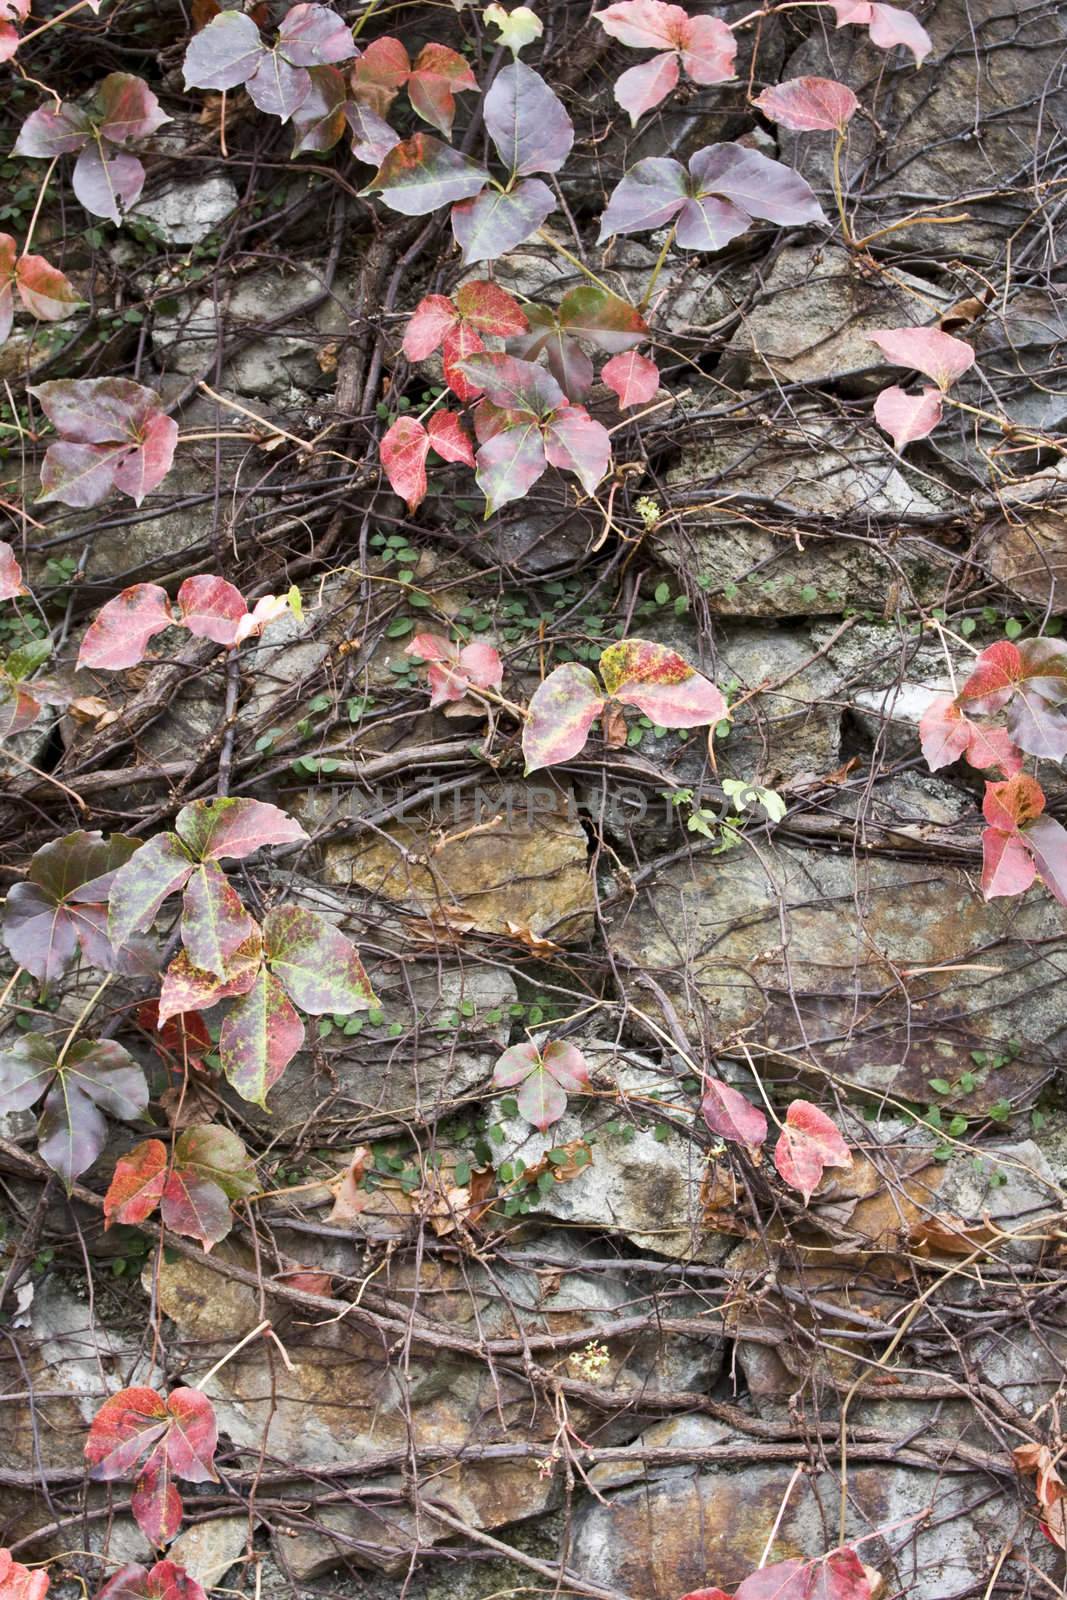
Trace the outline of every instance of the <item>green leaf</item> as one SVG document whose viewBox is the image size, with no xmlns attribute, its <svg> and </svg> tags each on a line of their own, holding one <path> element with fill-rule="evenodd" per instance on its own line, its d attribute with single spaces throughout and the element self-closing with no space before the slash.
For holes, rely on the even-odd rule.
<svg viewBox="0 0 1067 1600">
<path fill-rule="evenodd" d="M 300 1008 L 311 1014 L 364 1012 L 377 1003 L 355 946 L 330 923 L 318 914 L 295 907 L 283 907 L 268 912 L 263 929 L 267 964 Z"/>
<path fill-rule="evenodd" d="M 147 841 L 117 872 L 112 882 L 109 895 L 108 938 L 113 948 L 121 948 L 134 932 L 150 926 L 165 899 L 183 886 L 193 870 L 193 860 L 174 833 L 162 833 Z"/>
<path fill-rule="evenodd" d="M 248 992 L 236 1001 L 223 1023 L 219 1045 L 220 1062 L 225 1076 L 242 1097 L 265 1108 L 267 1094 L 303 1043 L 305 1029 L 278 979 L 265 969 L 261 969 Z"/>
</svg>

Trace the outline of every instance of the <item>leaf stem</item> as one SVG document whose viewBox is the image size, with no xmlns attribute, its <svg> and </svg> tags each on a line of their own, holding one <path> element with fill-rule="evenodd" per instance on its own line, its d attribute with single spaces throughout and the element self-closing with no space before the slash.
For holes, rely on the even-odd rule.
<svg viewBox="0 0 1067 1600">
<path fill-rule="evenodd" d="M 594 283 L 614 298 L 618 298 L 603 280 L 599 277 L 576 256 L 558 241 L 553 236 L 547 229 L 538 229 L 537 236 L 559 253 Z"/>
<path fill-rule="evenodd" d="M 846 139 L 846 132 L 842 129 L 837 135 L 834 143 L 832 165 L 832 183 L 839 216 L 844 244 L 848 247 L 853 245 L 853 240 L 845 209 L 841 168 L 841 158 Z"/>
<path fill-rule="evenodd" d="M 20 47 L 45 32 L 57 26 L 78 11 L 92 4 L 94 0 L 76 0 L 76 3 L 30 32 L 20 36 L 19 43 Z"/>
<path fill-rule="evenodd" d="M 98 1000 L 113 980 L 114 974 L 109 973 L 89 998 L 70 1030 L 57 1057 L 55 1065 L 57 1070 L 61 1068 L 68 1052 L 83 1024 L 95 1006 Z"/>
<path fill-rule="evenodd" d="M 59 159 L 58 156 L 53 158 L 45 174 L 36 202 L 21 253 L 23 258 L 28 254 L 39 215 L 50 180 Z"/>
<path fill-rule="evenodd" d="M 3 991 L 0 995 L 0 1011 L 3 1010 L 7 1003 L 12 990 L 25 969 L 19 965 L 5 986 Z"/>
<path fill-rule="evenodd" d="M 270 1319 L 264 1319 L 252 1329 L 211 1367 L 207 1373 L 199 1380 L 197 1387 L 202 1390 L 221 1369 L 227 1363 L 246 1345 L 253 1339 L 271 1327 Z"/>
<path fill-rule="evenodd" d="M 639 304 L 638 310 L 644 311 L 649 305 L 657 281 L 666 260 L 667 255 L 674 241 L 676 230 L 676 224 L 672 224 L 651 274 L 644 294 Z"/>
</svg>

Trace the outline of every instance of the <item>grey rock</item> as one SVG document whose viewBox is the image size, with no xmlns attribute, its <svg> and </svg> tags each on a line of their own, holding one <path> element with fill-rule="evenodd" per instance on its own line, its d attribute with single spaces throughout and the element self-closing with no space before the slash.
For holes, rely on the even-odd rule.
<svg viewBox="0 0 1067 1600">
<path fill-rule="evenodd" d="M 185 1528 L 169 1548 L 167 1558 L 185 1568 L 189 1575 L 207 1589 L 220 1588 L 227 1573 L 244 1556 L 249 1536 L 248 1516 L 227 1516 L 205 1521 Z"/>
<path fill-rule="evenodd" d="M 871 330 L 923 324 L 935 319 L 937 304 L 947 304 L 948 296 L 897 268 L 888 272 L 841 249 L 801 245 L 781 250 L 763 281 L 755 306 L 749 309 L 726 349 L 722 373 L 727 380 L 736 370 L 742 383 L 845 383 L 846 388 L 862 393 L 891 381 L 883 357 L 869 336 Z"/>
<path fill-rule="evenodd" d="M 238 195 L 232 179 L 227 174 L 211 174 L 206 176 L 175 180 L 160 192 L 141 199 L 130 211 L 131 219 L 142 218 L 154 224 L 167 245 L 195 245 L 201 243 L 232 215 L 238 204 Z"/>
</svg>

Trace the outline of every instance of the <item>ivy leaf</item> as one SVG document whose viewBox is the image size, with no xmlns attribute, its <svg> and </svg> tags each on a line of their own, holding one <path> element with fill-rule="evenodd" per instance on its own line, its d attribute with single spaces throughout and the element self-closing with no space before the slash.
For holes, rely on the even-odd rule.
<svg viewBox="0 0 1067 1600">
<path fill-rule="evenodd" d="M 453 206 L 451 216 L 453 235 L 460 248 L 464 266 L 496 259 L 533 236 L 556 207 L 556 200 L 548 186 L 538 178 L 524 178 L 505 193 L 488 187 L 475 198 L 462 201 Z"/>
<path fill-rule="evenodd" d="M 84 1452 L 94 1481 L 114 1481 L 127 1477 L 141 1464 L 130 1507 L 145 1537 L 158 1546 L 169 1542 L 177 1533 L 182 1517 L 182 1501 L 172 1479 L 181 1478 L 194 1483 L 217 1481 L 213 1460 L 217 1442 L 217 1429 L 212 1404 L 200 1390 L 180 1387 L 165 1397 L 144 1386 L 123 1389 L 106 1401 L 93 1419 Z"/>
<path fill-rule="evenodd" d="M 940 390 L 925 386 L 920 396 L 912 396 L 895 384 L 882 390 L 876 398 L 874 408 L 875 418 L 879 425 L 892 439 L 894 448 L 899 453 L 910 443 L 928 436 L 941 420 L 943 410 Z"/>
<path fill-rule="evenodd" d="M 607 471 L 611 457 L 610 437 L 602 424 L 591 418 L 585 408 L 579 405 L 568 404 L 561 407 L 548 419 L 543 428 L 544 450 L 548 462 L 560 470 L 568 471 L 578 477 L 586 493 L 591 495 Z"/>
<path fill-rule="evenodd" d="M 871 1600 L 871 1589 L 862 1563 L 853 1548 L 844 1547 L 817 1561 L 804 1562 L 794 1559 L 773 1564 L 757 1570 L 742 1581 L 735 1594 L 735 1600 Z"/>
<path fill-rule="evenodd" d="M 635 66 L 622 73 L 616 82 L 614 92 L 616 101 L 630 118 L 632 127 L 636 126 L 642 115 L 662 102 L 677 86 L 680 76 L 680 58 L 676 52 L 671 51 L 655 55 L 651 60 Z"/>
<path fill-rule="evenodd" d="M 482 334 L 500 337 L 510 337 L 523 332 L 528 326 L 527 316 L 515 298 L 489 279 L 478 279 L 466 282 L 457 289 L 455 296 L 456 310 L 464 322 Z"/>
<path fill-rule="evenodd" d="M 365 105 L 382 118 L 387 115 L 392 103 L 410 75 L 410 58 L 406 48 L 400 40 L 387 36 L 376 39 L 369 44 L 356 64 L 351 77 L 352 89 L 358 103 Z"/>
<path fill-rule="evenodd" d="M 518 416 L 514 425 L 502 428 L 481 443 L 476 453 L 476 480 L 486 499 L 486 516 L 513 501 L 522 499 L 543 474 L 547 465 L 544 445 L 539 424 L 531 417 Z"/>
<path fill-rule="evenodd" d="M 708 680 L 694 670 L 679 654 L 660 644 L 638 639 L 630 639 L 611 645 L 600 656 L 600 672 L 609 696 L 622 704 L 634 706 L 658 725 L 669 728 L 690 727 L 717 723 L 728 715 L 727 702 L 719 690 Z"/>
<path fill-rule="evenodd" d="M 790 1104 L 774 1153 L 775 1165 L 784 1182 L 801 1193 L 807 1205 L 826 1167 L 852 1168 L 852 1155 L 832 1119 L 811 1103 L 797 1099 Z"/>
<path fill-rule="evenodd" d="M 650 48 L 664 53 L 622 74 L 615 86 L 615 99 L 629 114 L 635 126 L 643 112 L 660 103 L 677 83 L 681 65 L 698 84 L 722 83 L 733 77 L 736 42 L 730 29 L 721 19 L 705 16 L 691 18 L 682 7 L 657 0 L 621 0 L 594 14 L 609 35 L 634 48 Z"/>
<path fill-rule="evenodd" d="M 84 634 L 77 662 L 77 669 L 90 668 L 109 670 L 119 670 L 136 665 L 143 659 L 149 642 L 155 635 L 174 624 L 166 591 L 156 584 L 144 583 L 130 586 L 103 606 Z"/>
<path fill-rule="evenodd" d="M 201 861 L 245 858 L 262 848 L 308 841 L 302 825 L 274 804 L 241 798 L 218 798 L 192 802 L 179 811 L 175 821 L 175 831 L 184 844 Z"/>
<path fill-rule="evenodd" d="M 486 127 L 502 162 L 512 178 L 543 172 L 556 173 L 566 160 L 574 141 L 573 125 L 559 98 L 540 75 L 520 60 L 514 60 L 498 73 L 484 99 L 483 112 Z"/>
<path fill-rule="evenodd" d="M 673 158 L 651 157 L 637 162 L 625 175 L 613 191 L 602 217 L 599 238 L 600 243 L 617 234 L 626 234 L 657 229 L 672 222 L 690 197 L 686 170 Z"/>
<path fill-rule="evenodd" d="M 975 358 L 974 350 L 965 342 L 936 328 L 908 327 L 896 329 L 871 330 L 866 336 L 878 346 L 892 364 L 913 369 L 930 378 L 942 392 L 947 391 L 957 379 L 973 365 Z"/>
<path fill-rule="evenodd" d="M 364 105 L 358 101 L 348 101 L 344 108 L 344 115 L 352 134 L 352 152 L 358 160 L 379 167 L 390 152 L 402 142 L 399 136 L 372 107 Z"/>
<path fill-rule="evenodd" d="M 590 284 L 578 286 L 565 294 L 560 303 L 558 314 L 560 324 L 572 337 L 585 340 L 606 353 L 613 354 L 629 350 L 648 336 L 648 325 L 639 311 L 628 302 L 606 290 Z"/>
<path fill-rule="evenodd" d="M 321 915 L 295 907 L 282 907 L 269 911 L 263 923 L 265 959 L 271 971 L 280 981 L 291 998 L 303 1011 L 313 1014 L 339 1013 L 344 1014 L 365 1010 L 376 1004 L 376 999 L 354 945 Z"/>
<path fill-rule="evenodd" d="M 446 138 L 450 137 L 456 109 L 455 94 L 477 90 L 478 84 L 468 62 L 456 51 L 442 44 L 430 42 L 421 49 L 407 82 L 408 95 L 413 110 L 425 121 L 436 127 Z"/>
<path fill-rule="evenodd" d="M 189 1012 L 206 1010 L 222 1000 L 246 994 L 254 983 L 262 965 L 262 941 L 258 928 L 246 943 L 232 955 L 222 976 L 195 967 L 184 950 L 177 952 L 164 974 L 158 1006 L 158 1028 L 163 1029 L 170 1018 Z"/>
<path fill-rule="evenodd" d="M 570 661 L 553 670 L 538 687 L 530 701 L 522 741 L 527 776 L 532 772 L 570 759 L 582 751 L 593 723 L 607 703 L 596 679 L 590 669 Z"/>
<path fill-rule="evenodd" d="M 309 92 L 293 116 L 294 138 L 293 156 L 306 152 L 324 153 L 333 149 L 343 134 L 347 124 L 346 109 L 348 105 L 347 88 L 343 74 L 335 67 L 328 65 L 308 68 Z"/>
<path fill-rule="evenodd" d="M 115 150 L 105 143 L 95 143 L 86 146 L 77 157 L 72 175 L 72 186 L 77 199 L 90 213 L 120 225 L 126 212 L 135 204 L 141 193 L 145 179 L 144 167 L 138 158 L 126 152 Z"/>
<path fill-rule="evenodd" d="M 73 307 L 84 303 L 65 275 L 40 255 L 21 255 L 15 265 L 15 279 L 22 304 L 29 313 L 40 321 L 59 322 L 70 316 Z"/>
<path fill-rule="evenodd" d="M 160 1140 L 153 1139 L 140 1143 L 118 1160 L 103 1203 L 105 1230 L 115 1224 L 136 1226 L 149 1217 L 161 1200 L 167 1180 L 167 1149 Z"/>
<path fill-rule="evenodd" d="M 757 1149 L 767 1136 L 767 1122 L 763 1112 L 753 1105 L 738 1091 L 718 1078 L 706 1077 L 701 1109 L 706 1123 L 710 1130 L 721 1138 L 746 1145 L 751 1149 Z"/>
<path fill-rule="evenodd" d="M 367 186 L 367 192 L 378 190 L 388 207 L 405 215 L 425 215 L 454 202 L 472 198 L 488 181 L 488 173 L 479 165 L 429 135 L 419 133 L 395 146 L 385 158 L 375 176 Z"/>
<path fill-rule="evenodd" d="M 204 1589 L 183 1567 L 171 1561 L 161 1559 L 150 1570 L 135 1563 L 124 1566 L 110 1578 L 98 1592 L 94 1600 L 208 1600 Z"/>
<path fill-rule="evenodd" d="M 250 16 L 239 11 L 228 10 L 221 13 L 194 35 L 186 51 L 183 66 L 185 87 L 222 91 L 238 87 L 254 74 L 267 51 L 257 26 Z"/>
<path fill-rule="evenodd" d="M 300 3 L 290 8 L 283 19 L 278 34 L 277 49 L 292 66 L 307 68 L 320 67 L 351 59 L 358 54 L 350 29 L 336 13 L 325 6 L 312 3 Z"/>
<path fill-rule="evenodd" d="M 851 89 L 835 80 L 814 76 L 807 76 L 788 80 L 764 90 L 752 103 L 773 121 L 793 131 L 843 131 L 860 106 L 860 102 Z"/>
<path fill-rule="evenodd" d="M 793 169 L 740 144 L 722 143 L 704 147 L 690 159 L 689 168 L 693 194 L 699 202 L 712 195 L 723 198 L 752 217 L 767 220 L 779 225 L 797 225 L 827 221 L 821 206 L 808 183 Z"/>
<path fill-rule="evenodd" d="M 654 361 L 634 350 L 612 357 L 602 368 L 601 379 L 617 396 L 621 410 L 646 403 L 654 398 L 659 389 L 660 374 Z"/>
<path fill-rule="evenodd" d="M 177 604 L 180 620 L 194 636 L 205 638 L 224 646 L 232 646 L 235 641 L 237 625 L 247 612 L 245 600 L 235 586 L 220 578 L 208 575 L 197 575 L 184 580 L 178 591 Z"/>
<path fill-rule="evenodd" d="M 83 380 L 63 379 L 30 389 L 61 436 L 60 442 L 49 446 L 42 470 L 42 500 L 56 499 L 75 506 L 95 505 L 114 484 L 140 503 L 146 493 L 158 486 L 169 469 L 177 439 L 177 425 L 162 412 L 157 392 L 126 379 L 107 378 Z"/>
<path fill-rule="evenodd" d="M 496 1087 L 507 1088 L 521 1085 L 517 1099 L 520 1113 L 542 1132 L 562 1117 L 566 1110 L 568 1092 L 578 1092 L 590 1086 L 587 1064 L 581 1050 L 563 1041 L 549 1042 L 542 1051 L 532 1040 L 511 1047 L 500 1056 L 494 1068 L 493 1082 Z"/>
<path fill-rule="evenodd" d="M 1036 864 L 1028 851 L 1021 835 L 1007 832 L 992 827 L 984 830 L 982 839 L 983 853 L 982 890 L 986 900 L 998 897 L 1019 895 L 1026 892 L 1036 877 Z"/>
<path fill-rule="evenodd" d="M 109 894 L 108 939 L 113 947 L 121 948 L 131 934 L 150 926 L 165 899 L 184 886 L 193 869 L 194 861 L 173 833 L 162 833 L 148 840 L 115 874 Z"/>
<path fill-rule="evenodd" d="M 33 1571 L 21 1563 L 14 1561 L 8 1548 L 0 1548 L 0 1595 L 5 1600 L 44 1600 L 50 1585 L 50 1576 L 46 1570 L 40 1569 Z M 5 24 L 0 24 L 0 45 L 2 43 Z M 5 59 L 0 49 L 0 60 Z"/>
<path fill-rule="evenodd" d="M 116 952 L 107 938 L 107 900 L 116 873 L 141 846 L 141 840 L 115 833 L 106 841 L 101 833 L 81 830 L 44 845 L 33 854 L 25 879 L 14 883 L 7 893 L 3 930 L 4 942 L 13 959 L 41 982 L 52 984 L 64 973 L 79 952 L 87 963 L 105 971 L 144 970 L 144 952 L 128 947 Z"/>
<path fill-rule="evenodd" d="M 235 1090 L 245 1099 L 266 1108 L 266 1095 L 304 1042 L 304 1027 L 278 979 L 265 968 L 260 968 L 248 990 L 235 1003 L 223 1022 L 219 1044 L 219 1056 L 223 1072 Z"/>
<path fill-rule="evenodd" d="M 63 1180 L 69 1190 L 78 1176 L 90 1167 L 104 1146 L 107 1133 L 103 1112 L 124 1120 L 133 1120 L 146 1112 L 149 1096 L 143 1071 L 124 1048 L 113 1041 L 79 1041 L 69 1049 L 60 1065 L 54 1043 L 37 1033 L 21 1037 L 0 1054 L 0 1112 L 27 1109 L 45 1097 L 39 1125 L 39 1154 Z"/>
<path fill-rule="evenodd" d="M 214 861 L 205 861 L 195 868 L 185 885 L 181 926 L 182 941 L 193 966 L 221 977 L 225 977 L 230 959 L 253 934 L 256 926 L 220 866 Z"/>
<path fill-rule="evenodd" d="M 546 307 L 532 306 L 529 313 L 530 332 L 510 342 L 510 351 L 523 359 L 533 361 L 542 354 L 546 355 L 549 370 L 568 398 L 573 401 L 583 400 L 592 388 L 594 373 L 592 362 L 577 341 L 561 323 L 560 312 Z"/>
<path fill-rule="evenodd" d="M 831 0 L 837 19 L 837 27 L 852 24 L 867 26 L 871 42 L 881 48 L 889 49 L 901 45 L 911 50 L 915 58 L 916 66 L 920 66 L 933 46 L 929 35 L 915 17 L 900 8 L 867 0 Z"/>
<path fill-rule="evenodd" d="M 1035 638 L 1017 645 L 1003 640 L 987 648 L 977 659 L 974 671 L 957 696 L 963 708 L 978 715 L 989 715 L 1007 706 L 1007 732 L 1012 742 L 1028 754 L 1062 760 L 1067 753 L 1067 644 L 1055 639 Z"/>
<path fill-rule="evenodd" d="M 175 1165 L 217 1185 L 229 1200 L 236 1201 L 255 1193 L 259 1187 L 254 1164 L 242 1140 L 227 1128 L 213 1124 L 204 1124 L 191 1127 L 181 1134 L 175 1145 Z"/>
<path fill-rule="evenodd" d="M 380 443 L 379 452 L 383 468 L 392 489 L 406 502 L 409 512 L 413 513 L 425 497 L 428 489 L 426 462 L 430 448 L 430 438 L 423 424 L 411 416 L 400 416 L 389 428 Z"/>
<path fill-rule="evenodd" d="M 439 348 L 447 335 L 461 319 L 458 310 L 446 296 L 433 294 L 423 298 L 416 307 L 407 324 L 402 344 L 403 355 L 410 361 L 416 362 L 425 360 Z"/>
</svg>

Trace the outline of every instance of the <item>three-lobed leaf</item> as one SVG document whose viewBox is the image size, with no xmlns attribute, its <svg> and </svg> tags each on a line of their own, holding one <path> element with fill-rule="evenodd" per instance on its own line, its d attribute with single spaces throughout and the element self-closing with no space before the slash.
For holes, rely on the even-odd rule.
<svg viewBox="0 0 1067 1600">
<path fill-rule="evenodd" d="M 104 1146 L 107 1131 L 104 1113 L 126 1121 L 137 1119 L 147 1110 L 149 1095 L 143 1071 L 124 1048 L 113 1040 L 81 1040 L 69 1047 L 61 1061 L 52 1041 L 41 1034 L 25 1034 L 0 1053 L 0 1112 L 28 1109 L 44 1099 L 39 1122 L 39 1153 L 70 1189 L 76 1178 L 91 1166 Z"/>
<path fill-rule="evenodd" d="M 213 1407 L 206 1395 L 194 1388 L 177 1388 L 167 1396 L 141 1386 L 123 1389 L 108 1399 L 93 1418 L 84 1452 L 94 1481 L 117 1481 L 138 1473 L 131 1504 L 135 1520 L 150 1542 L 159 1546 L 170 1542 L 180 1527 L 183 1506 L 173 1479 L 180 1478 L 195 1483 L 218 1481 L 214 1465 L 217 1429 Z"/>
<path fill-rule="evenodd" d="M 540 1047 L 532 1040 L 510 1047 L 497 1059 L 493 1074 L 493 1085 L 502 1088 L 519 1087 L 517 1102 L 520 1113 L 541 1132 L 559 1120 L 566 1112 L 568 1092 L 579 1092 L 590 1086 L 588 1068 L 582 1052 L 575 1046 L 563 1041 L 552 1041 Z"/>
<path fill-rule="evenodd" d="M 42 846 L 31 859 L 25 878 L 10 886 L 4 910 L 3 939 L 13 959 L 41 982 L 51 983 L 60 977 L 79 953 L 87 963 L 103 970 L 143 970 L 144 955 L 134 947 L 114 948 L 107 936 L 107 901 L 115 874 L 141 846 L 141 840 L 115 833 L 106 840 L 100 832 L 80 830 Z"/>
<path fill-rule="evenodd" d="M 807 1205 L 821 1180 L 826 1168 L 851 1168 L 853 1164 L 851 1152 L 831 1118 L 810 1102 L 799 1099 L 791 1102 L 774 1151 L 775 1165 L 784 1182 L 801 1193 Z"/>
</svg>

